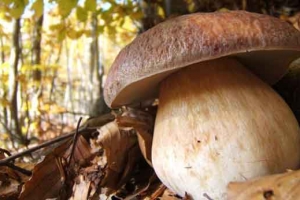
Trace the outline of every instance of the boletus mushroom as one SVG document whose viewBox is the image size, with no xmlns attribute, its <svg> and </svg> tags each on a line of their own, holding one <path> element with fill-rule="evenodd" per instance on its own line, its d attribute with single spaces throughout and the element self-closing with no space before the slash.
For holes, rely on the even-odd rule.
<svg viewBox="0 0 300 200">
<path fill-rule="evenodd" d="M 194 199 L 203 199 L 208 196 L 214 199 L 224 199 L 227 184 L 231 181 L 241 181 L 255 177 L 281 172 L 287 169 L 296 169 L 300 163 L 300 137 L 298 124 L 291 110 L 281 97 L 268 85 L 277 81 L 283 76 L 291 62 L 300 57 L 300 33 L 290 25 L 278 19 L 269 16 L 241 11 L 231 11 L 227 12 L 203 13 L 192 14 L 171 19 L 156 26 L 139 36 L 121 51 L 114 62 L 108 75 L 104 93 L 106 102 L 111 107 L 115 108 L 155 97 L 159 97 L 159 105 L 155 123 L 154 135 L 152 147 L 152 163 L 155 171 L 163 183 L 172 190 L 180 195 L 188 194 Z"/>
</svg>

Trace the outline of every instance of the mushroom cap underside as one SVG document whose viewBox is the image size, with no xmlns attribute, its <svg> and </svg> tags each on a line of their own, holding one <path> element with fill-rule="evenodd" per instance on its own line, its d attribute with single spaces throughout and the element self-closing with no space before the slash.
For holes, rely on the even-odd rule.
<svg viewBox="0 0 300 200">
<path fill-rule="evenodd" d="M 117 107 L 141 101 L 145 99 L 157 97 L 159 84 L 164 78 L 173 73 L 186 66 L 226 56 L 234 57 L 265 81 L 270 84 L 277 82 L 284 74 L 287 70 L 291 62 L 300 57 L 300 32 L 287 23 L 279 19 L 264 15 L 242 11 L 231 11 L 227 12 L 201 13 L 187 15 L 171 19 L 156 26 L 137 37 L 133 42 L 122 49 L 113 64 L 108 75 L 104 91 L 105 102 L 111 107 Z"/>
</svg>

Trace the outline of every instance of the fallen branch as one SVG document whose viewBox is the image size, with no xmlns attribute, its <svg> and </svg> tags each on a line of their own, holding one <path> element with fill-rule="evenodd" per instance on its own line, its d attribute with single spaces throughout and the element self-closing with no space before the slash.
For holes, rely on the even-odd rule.
<svg viewBox="0 0 300 200">
<path fill-rule="evenodd" d="M 6 163 L 6 166 L 23 174 L 27 176 L 31 176 L 32 174 L 32 172 L 28 170 L 15 165 L 11 163 Z"/>
<path fill-rule="evenodd" d="M 70 133 L 53 139 L 36 146 L 23 151 L 15 154 L 4 159 L 0 160 L 0 166 L 8 166 L 7 164 L 16 159 L 22 157 L 26 155 L 34 152 L 40 149 L 51 145 L 70 138 L 76 133 L 76 129 Z M 81 135 L 87 134 L 92 132 L 91 130 L 96 129 L 94 128 L 100 127 L 109 122 L 114 120 L 115 119 L 114 115 L 110 114 L 106 114 L 95 118 L 88 119 L 78 130 L 78 134 Z"/>
</svg>

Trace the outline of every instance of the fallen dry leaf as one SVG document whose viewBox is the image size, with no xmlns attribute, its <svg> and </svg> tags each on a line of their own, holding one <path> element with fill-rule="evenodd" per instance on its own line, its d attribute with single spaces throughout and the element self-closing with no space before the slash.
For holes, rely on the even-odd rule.
<svg viewBox="0 0 300 200">
<path fill-rule="evenodd" d="M 114 189 L 118 189 L 120 183 L 120 178 L 122 177 L 127 164 L 130 152 L 137 143 L 136 135 L 130 130 L 119 130 L 118 124 L 114 121 L 107 124 L 99 129 L 98 143 L 102 145 L 104 149 L 104 153 L 107 159 L 107 165 L 104 178 L 101 182 L 101 186 L 110 188 Z"/>
<path fill-rule="evenodd" d="M 98 195 L 96 194 L 99 188 L 101 180 L 102 180 L 104 176 L 105 166 L 106 165 L 100 165 L 96 162 L 97 163 L 93 163 L 92 165 L 81 170 L 81 174 L 82 174 L 86 182 L 90 182 L 90 190 L 89 195 L 91 196 Z"/>
<path fill-rule="evenodd" d="M 150 199 L 153 200 L 157 199 L 162 196 L 167 188 L 166 187 L 166 186 L 161 183 L 157 189 L 151 194 Z"/>
<path fill-rule="evenodd" d="M 148 200 L 152 200 L 161 199 L 158 197 L 161 197 L 166 189 L 167 189 L 159 180 L 154 171 L 151 172 L 153 173 L 152 175 L 147 182 L 146 181 L 142 181 L 147 183 L 147 184 L 142 187 L 140 185 L 138 188 L 134 193 L 135 194 L 126 197 L 125 200 L 129 200 L 133 198 L 133 197 L 137 197 L 139 199 Z"/>
<path fill-rule="evenodd" d="M 0 180 L 2 183 L 5 182 L 4 177 L 10 178 L 18 181 L 21 179 L 17 172 L 14 170 L 6 166 L 0 166 Z M 6 150 L 0 149 L 0 160 L 5 159 L 6 157 L 5 155 L 7 151 Z"/>
<path fill-rule="evenodd" d="M 228 184 L 227 191 L 228 199 L 231 200 L 296 200 L 300 199 L 300 170 L 296 171 L 291 171 L 286 173 L 268 176 L 255 179 L 244 182 L 233 182 Z"/>
<path fill-rule="evenodd" d="M 29 181 L 24 184 L 23 189 L 20 195 L 19 199 L 30 200 L 37 200 L 51 198 L 56 198 L 60 197 L 65 199 L 67 194 L 66 188 L 67 184 L 67 179 L 69 179 L 67 171 L 70 170 L 65 168 L 67 159 L 70 153 L 70 141 L 67 141 L 58 147 L 51 153 L 47 155 L 43 161 L 35 166 L 33 170 L 33 174 Z M 89 153 L 90 151 L 89 146 L 85 139 L 81 135 L 78 139 L 74 153 L 73 159 L 71 163 L 71 168 L 74 168 L 73 164 L 75 162 L 80 164 L 91 156 Z"/>
<path fill-rule="evenodd" d="M 53 150 L 47 155 L 43 161 L 34 167 L 32 177 L 24 185 L 19 198 L 28 200 L 37 199 L 65 199 L 69 197 L 74 200 L 77 199 L 95 199 L 112 197 L 125 191 L 122 195 L 125 199 L 129 195 L 133 195 L 140 199 L 148 196 L 155 195 L 150 199 L 155 199 L 161 192 L 154 190 L 161 184 L 158 180 L 154 183 L 148 180 L 154 172 L 152 168 L 143 161 L 142 157 L 141 148 L 150 165 L 152 136 L 154 120 L 153 116 L 146 112 L 133 109 L 128 109 L 117 115 L 118 120 L 114 116 L 110 115 L 105 117 L 94 118 L 89 120 L 84 124 L 83 128 L 92 129 L 98 128 L 98 134 L 92 134 L 90 140 L 92 144 L 88 144 L 82 136 L 80 136 L 74 150 L 71 162 L 69 160 L 72 145 L 70 141 L 62 144 Z M 114 119 L 114 121 L 103 125 L 103 123 Z M 16 185 L 20 186 L 20 182 Z"/>
<path fill-rule="evenodd" d="M 61 177 L 60 172 L 55 160 L 59 157 L 63 155 L 63 154 L 69 146 L 69 143 L 64 143 L 64 144 L 55 149 L 53 153 L 47 155 L 43 161 L 35 166 L 33 170 L 33 174 L 30 180 L 27 182 L 25 184 L 19 198 L 22 199 L 38 200 L 39 199 L 54 198 L 58 196 L 60 191 L 64 184 L 60 181 Z M 48 187 L 51 185 L 51 188 Z"/>
<path fill-rule="evenodd" d="M 116 121 L 117 119 L 117 122 L 120 127 L 131 127 L 135 129 L 138 139 L 139 146 L 142 153 L 142 154 L 146 160 L 149 165 L 152 166 L 151 155 L 151 150 L 153 137 L 154 117 L 148 113 L 143 111 L 131 108 L 127 108 L 127 110 L 124 110 L 123 114 L 121 116 L 117 116 Z"/>
<path fill-rule="evenodd" d="M 1 183 L 0 188 L 0 199 L 11 199 L 9 200 L 17 199 L 18 197 L 18 195 L 20 191 L 20 183 L 18 181 L 11 179 L 13 180 L 10 180 L 8 184 L 5 184 Z"/>
<path fill-rule="evenodd" d="M 297 14 L 291 17 L 289 17 L 287 21 L 291 23 L 294 27 L 300 31 L 300 13 L 297 13 Z"/>
<path fill-rule="evenodd" d="M 17 199 L 19 193 L 21 188 L 21 184 L 23 181 L 21 177 L 18 173 L 18 172 L 14 170 L 9 167 L 5 166 L 0 166 L 0 199 Z M 0 149 L 0 160 L 6 158 L 5 154 L 8 151 Z"/>
<path fill-rule="evenodd" d="M 118 182 L 118 186 L 116 187 L 120 188 L 130 177 L 139 159 L 140 160 L 142 158 L 140 150 L 138 146 L 139 145 L 135 145 L 130 149 L 129 150 L 127 154 L 126 164 L 121 176 Z"/>
<path fill-rule="evenodd" d="M 167 190 L 166 188 L 163 194 L 159 199 L 162 200 L 180 200 L 181 198 L 177 196 L 177 195 L 167 188 Z"/>
<path fill-rule="evenodd" d="M 127 195 L 125 199 L 123 200 L 129 200 L 133 199 L 137 197 L 144 197 L 152 195 L 154 191 L 151 191 L 152 194 L 148 195 L 148 193 L 150 189 L 151 186 L 155 184 L 158 179 L 153 170 L 149 171 L 144 171 L 146 172 L 142 175 L 146 175 L 143 177 L 138 177 L 141 178 L 139 179 L 148 178 L 143 180 L 144 181 L 138 180 L 136 178 L 135 182 L 136 186 L 136 190 L 132 193 L 134 194 Z M 149 179 L 149 172 L 153 174 L 152 175 Z M 143 185 L 141 185 L 141 183 L 142 181 Z"/>
<path fill-rule="evenodd" d="M 79 176 L 75 182 L 74 186 L 73 187 L 73 194 L 70 199 L 71 200 L 84 200 L 88 199 L 89 195 L 90 188 L 91 182 L 87 180 L 85 180 L 83 175 L 79 175 Z"/>
</svg>

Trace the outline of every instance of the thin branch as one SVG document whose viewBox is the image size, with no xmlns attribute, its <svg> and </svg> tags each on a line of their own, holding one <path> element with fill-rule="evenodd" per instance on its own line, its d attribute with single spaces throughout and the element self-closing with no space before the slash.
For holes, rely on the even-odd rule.
<svg viewBox="0 0 300 200">
<path fill-rule="evenodd" d="M 2 152 L 9 156 L 11 156 L 11 154 L 8 150 L 1 148 L 0 147 L 0 152 Z"/>
<path fill-rule="evenodd" d="M 6 163 L 6 165 L 4 166 L 6 166 L 21 173 L 25 175 L 30 176 L 32 175 L 32 172 L 28 170 L 15 165 L 11 163 Z"/>
<path fill-rule="evenodd" d="M 19 140 L 21 138 L 16 137 L 18 136 L 13 134 L 13 133 L 1 119 L 0 122 L 0 123 L 8 134 L 11 141 L 13 144 L 13 140 L 15 139 Z"/>
<path fill-rule="evenodd" d="M 77 131 L 79 135 L 80 134 L 83 135 L 91 133 L 97 128 L 102 126 L 114 120 L 116 120 L 115 119 L 114 115 L 113 115 L 109 113 L 109 114 L 102 115 L 98 117 L 92 118 L 88 120 L 77 130 L 65 135 L 58 137 L 34 147 L 28 149 L 1 160 L 0 161 L 0 166 L 4 166 L 8 163 L 14 160 L 23 156 L 31 153 L 40 149 L 51 145 L 56 143 L 67 139 L 72 137 Z"/>
<path fill-rule="evenodd" d="M 80 117 L 79 122 L 78 120 L 76 131 L 73 138 L 73 142 L 71 151 L 68 163 L 68 166 L 70 166 L 71 161 L 73 157 L 74 153 L 78 138 L 79 134 L 79 130 L 82 119 L 82 117 Z"/>
<path fill-rule="evenodd" d="M 31 176 L 32 172 L 31 174 L 31 171 L 27 170 L 13 164 L 13 163 L 10 162 L 6 164 L 6 166 L 12 169 L 24 174 L 28 176 Z M 11 154 L 8 150 L 1 148 L 0 147 L 0 152 L 2 152 L 9 156 L 11 156 Z"/>
<path fill-rule="evenodd" d="M 4 159 L 0 160 L 0 166 L 3 166 L 12 161 L 18 158 L 31 153 L 40 149 L 51 145 L 56 143 L 67 139 L 73 136 L 75 132 L 73 130 L 71 133 L 61 136 L 52 140 L 46 142 L 34 147 L 28 149 L 22 152 L 17 153 L 11 156 Z M 83 130 L 79 132 L 82 133 L 83 133 Z"/>
</svg>

